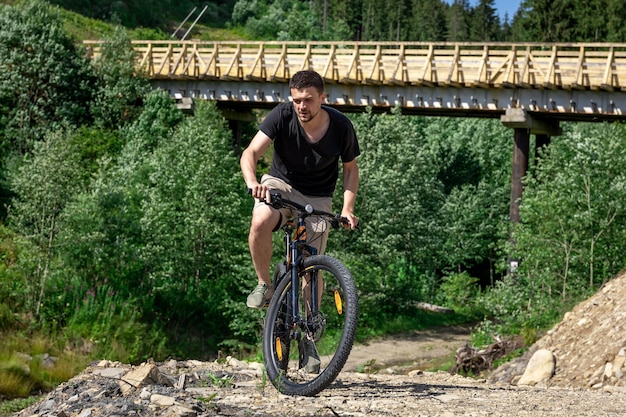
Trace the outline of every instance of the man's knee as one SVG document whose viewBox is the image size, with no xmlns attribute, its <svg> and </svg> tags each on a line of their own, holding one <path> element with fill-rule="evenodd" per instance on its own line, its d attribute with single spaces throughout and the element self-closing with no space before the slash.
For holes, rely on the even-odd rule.
<svg viewBox="0 0 626 417">
<path fill-rule="evenodd" d="M 273 210 L 268 207 L 267 209 L 263 208 L 258 208 L 253 211 L 251 223 L 251 232 L 260 233 L 264 232 L 269 233 L 277 229 L 277 223 L 279 226 L 281 219 L 281 215 L 279 211 Z"/>
</svg>

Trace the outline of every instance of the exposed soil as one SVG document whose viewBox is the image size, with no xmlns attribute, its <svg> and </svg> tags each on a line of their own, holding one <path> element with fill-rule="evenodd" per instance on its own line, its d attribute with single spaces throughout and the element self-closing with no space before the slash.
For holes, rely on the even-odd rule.
<svg viewBox="0 0 626 417">
<path fill-rule="evenodd" d="M 400 334 L 371 341 L 366 344 L 357 344 L 353 348 L 344 370 L 349 371 L 374 372 L 384 371 L 388 373 L 405 374 L 413 370 L 422 370 L 435 369 L 454 362 L 454 355 L 457 349 L 470 340 L 470 327 L 455 326 Z"/>
</svg>

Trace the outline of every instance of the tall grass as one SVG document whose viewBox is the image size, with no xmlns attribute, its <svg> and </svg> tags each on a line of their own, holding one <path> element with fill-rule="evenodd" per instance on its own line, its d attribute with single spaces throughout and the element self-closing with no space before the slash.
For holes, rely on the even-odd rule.
<svg viewBox="0 0 626 417">
<path fill-rule="evenodd" d="M 71 349 L 64 338 L 55 338 L 41 333 L 27 334 L 23 331 L 13 332 L 4 331 L 0 336 L 0 398 L 5 399 L 0 404 L 0 417 L 22 409 L 37 399 L 41 395 L 76 375 L 86 367 L 90 360 L 89 352 L 82 352 L 76 349 Z"/>
</svg>

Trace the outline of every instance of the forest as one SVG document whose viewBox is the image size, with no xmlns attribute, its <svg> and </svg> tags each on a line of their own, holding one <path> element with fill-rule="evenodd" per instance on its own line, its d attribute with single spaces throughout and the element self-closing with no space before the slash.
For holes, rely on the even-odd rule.
<svg viewBox="0 0 626 417">
<path fill-rule="evenodd" d="M 168 37 L 191 11 L 196 11 L 188 21 L 193 21 L 204 10 L 198 22 L 213 27 L 232 28 L 238 36 L 264 40 L 343 40 L 366 41 L 524 42 L 626 42 L 626 32 L 623 23 L 626 12 L 626 4 L 620 0 L 522 0 L 516 14 L 499 18 L 492 0 L 304 0 L 223 0 L 204 2 L 197 0 L 164 0 L 157 2 L 149 0 L 125 0 L 113 2 L 106 0 L 52 0 L 51 3 L 91 18 L 110 20 L 114 16 L 127 28 L 157 28 Z"/>
<path fill-rule="evenodd" d="M 167 38 L 198 1 L 160 2 L 158 8 L 143 0 L 114 2 L 25 0 L 0 5 L 0 292 L 0 393 L 3 398 L 26 397 L 70 377 L 94 357 L 131 362 L 172 357 L 214 358 L 218 351 L 251 358 L 258 354 L 263 312 L 246 308 L 244 299 L 256 281 L 246 242 L 253 200 L 247 197 L 238 162 L 241 150 L 215 102 L 197 102 L 194 114 L 181 113 L 167 93 L 151 88 L 148 80 L 136 72 L 130 40 L 147 34 Z M 497 120 L 407 116 L 396 109 L 389 114 L 350 114 L 362 149 L 358 161 L 362 179 L 356 207 L 362 226 L 358 232 L 332 231 L 327 252 L 343 260 L 356 278 L 360 305 L 358 340 L 395 332 L 449 324 L 471 325 L 476 346 L 492 343 L 494 337 L 521 335 L 528 346 L 575 305 L 621 271 L 626 263 L 626 131 L 621 123 L 562 123 L 563 134 L 535 156 L 525 183 L 520 223 L 513 227 L 508 219 L 513 133 Z M 296 39 L 581 42 L 621 42 L 626 6 L 616 0 L 569 1 L 525 0 L 516 14 L 502 23 L 495 14 L 493 1 L 466 1 L 282 0 L 241 0 L 208 2 L 214 25 L 236 37 L 251 39 Z M 64 371 L 24 374 L 17 351 L 32 354 L 57 353 Z M 103 52 L 96 61 L 88 59 L 77 35 L 78 13 L 90 20 L 88 34 L 102 32 Z M 419 301 L 455 309 L 455 315 L 443 317 L 414 308 Z M 192 36 L 209 38 L 208 22 L 202 22 Z M 249 141 L 256 130 L 257 122 L 246 125 L 243 141 Z M 507 267 L 510 258 L 521 260 L 514 274 Z"/>
</svg>

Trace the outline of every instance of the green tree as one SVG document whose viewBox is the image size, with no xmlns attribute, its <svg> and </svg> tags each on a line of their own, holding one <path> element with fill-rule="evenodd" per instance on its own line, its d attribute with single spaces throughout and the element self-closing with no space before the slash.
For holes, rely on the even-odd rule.
<svg viewBox="0 0 626 417">
<path fill-rule="evenodd" d="M 89 188 L 69 202 L 61 218 L 59 256 L 64 272 L 59 274 L 56 286 L 59 290 L 57 296 L 64 304 L 72 307 L 63 309 L 64 320 L 80 334 L 96 337 L 104 336 L 119 323 L 110 316 L 118 314 L 122 321 L 140 322 L 150 307 L 150 283 L 147 277 L 153 267 L 141 254 L 146 244 L 144 231 L 141 222 L 143 208 L 151 182 L 149 176 L 152 169 L 150 159 L 157 148 L 172 136 L 175 129 L 183 120 L 183 116 L 165 92 L 154 91 L 146 97 L 144 110 L 135 121 L 125 126 L 119 134 L 124 140 L 124 147 L 115 153 L 101 154 Z M 118 305 L 126 304 L 131 317 L 123 316 L 117 309 L 107 309 L 112 301 Z M 140 344 L 136 349 L 144 349 Z"/>
<path fill-rule="evenodd" d="M 442 185 L 446 198 L 437 215 L 441 231 L 439 248 L 436 257 L 441 260 L 441 269 L 445 272 L 458 272 L 481 269 L 485 279 L 489 276 L 489 283 L 493 283 L 498 256 L 496 250 L 501 240 L 508 236 L 503 235 L 502 224 L 508 223 L 508 215 L 510 191 L 510 176 L 509 169 L 511 157 L 510 135 L 511 131 L 505 128 L 497 121 L 483 121 L 472 119 L 447 119 L 443 118 L 429 124 L 425 131 L 426 137 L 438 139 L 429 141 L 428 145 L 434 162 L 438 168 L 437 176 Z"/>
<path fill-rule="evenodd" d="M 238 285 L 248 277 L 241 274 L 241 267 L 247 258 L 245 233 L 249 219 L 248 210 L 252 201 L 242 200 L 244 193 L 236 158 L 232 151 L 232 138 L 225 122 L 214 104 L 200 103 L 193 118 L 185 120 L 176 131 L 171 140 L 164 142 L 157 148 L 151 160 L 152 170 L 149 179 L 152 185 L 142 206 L 143 211 L 141 223 L 145 231 L 146 245 L 141 256 L 152 266 L 149 278 L 153 296 L 158 304 L 157 313 L 188 327 L 201 319 L 214 334 L 225 334 L 228 327 L 226 320 L 217 320 L 226 306 L 225 301 L 240 296 Z"/>
<path fill-rule="evenodd" d="M 626 198 L 626 181 L 625 170 L 626 137 L 623 126 L 604 124 L 577 124 L 564 126 L 564 134 L 553 141 L 542 156 L 534 176 L 527 178 L 523 203 L 520 208 L 522 222 L 515 229 L 513 237 L 515 241 L 514 254 L 520 261 L 519 269 L 512 279 L 503 281 L 492 292 L 488 307 L 494 316 L 508 317 L 509 326 L 514 330 L 529 326 L 538 327 L 549 325 L 571 306 L 621 270 L 624 264 L 624 233 L 626 214 L 620 202 Z"/>
<path fill-rule="evenodd" d="M 24 273 L 28 295 L 27 306 L 38 316 L 42 305 L 58 248 L 59 220 L 68 202 L 86 187 L 86 179 L 81 164 L 81 155 L 76 144 L 76 137 L 74 133 L 66 131 L 58 131 L 46 136 L 46 140 L 35 144 L 33 156 L 25 159 L 23 164 L 10 178 L 11 187 L 16 195 L 12 202 L 9 212 L 9 222 L 18 232 L 27 237 L 37 250 L 36 259 L 26 259 L 25 262 L 31 262 L 30 267 L 23 267 L 28 271 Z"/>
<path fill-rule="evenodd" d="M 517 232 L 518 250 L 522 257 L 531 259 L 524 268 L 529 274 L 542 276 L 549 270 L 555 276 L 559 277 L 557 289 L 563 300 L 582 289 L 591 291 L 610 275 L 618 272 L 611 260 L 614 246 L 623 247 L 622 225 L 626 213 L 619 203 L 624 197 L 626 178 L 623 173 L 626 144 L 622 127 L 607 125 L 595 126 L 575 125 L 568 134 L 549 147 L 540 164 L 535 178 L 529 179 L 521 211 L 523 224 Z M 550 261 L 543 256 L 538 259 L 541 251 L 553 254 Z M 531 248 L 527 240 L 532 233 L 535 242 Z M 538 246 L 537 241 L 546 243 Z"/>
<path fill-rule="evenodd" d="M 626 42 L 626 28 L 623 24 L 623 22 L 626 17 L 626 3 L 619 0 L 609 0 L 606 10 L 602 12 L 602 15 L 606 16 L 606 38 L 601 41 L 607 42 Z"/>
<path fill-rule="evenodd" d="M 196 342 L 199 356 L 216 350 L 218 344 L 234 333 L 236 339 L 255 342 L 259 329 L 257 319 L 235 320 L 230 317 L 245 317 L 238 308 L 253 275 L 248 257 L 245 236 L 252 200 L 244 197 L 237 161 L 231 146 L 232 138 L 225 122 L 214 104 L 199 102 L 192 117 L 184 118 L 165 93 L 154 92 L 147 97 L 145 110 L 136 121 L 122 130 L 127 141 L 117 161 L 105 162 L 91 191 L 74 200 L 64 216 L 64 241 L 72 243 L 62 255 L 63 261 L 80 279 L 79 284 L 67 279 L 66 284 L 78 287 L 82 294 L 67 301 L 80 307 L 71 322 L 73 327 L 93 337 L 104 336 L 124 317 L 139 326 L 152 325 L 154 333 L 166 332 L 171 350 L 181 349 L 174 342 L 180 338 L 188 339 L 187 348 Z M 131 331 L 118 335 L 135 348 L 133 355 L 160 355 L 144 343 L 130 339 Z M 117 304 L 126 303 L 133 314 L 130 318 L 116 308 L 107 313 L 105 308 L 113 298 Z M 86 298 L 92 301 L 87 305 L 82 301 Z"/>
<path fill-rule="evenodd" d="M 500 21 L 494 6 L 494 0 L 480 0 L 471 13 L 470 24 L 470 41 L 481 42 L 491 42 L 500 40 Z"/>
<path fill-rule="evenodd" d="M 79 298 L 87 291 L 102 287 L 106 282 L 116 293 L 126 297 L 149 292 L 149 284 L 144 277 L 151 266 L 140 255 L 145 244 L 141 221 L 143 207 L 151 182 L 149 176 L 152 170 L 150 159 L 161 143 L 171 137 L 176 127 L 183 119 L 181 112 L 176 108 L 166 93 L 155 91 L 147 96 L 144 110 L 136 121 L 126 126 L 121 134 L 124 138 L 124 146 L 116 160 L 105 154 L 99 162 L 99 166 L 89 190 L 71 201 L 64 214 L 62 240 L 67 243 L 61 255 L 64 265 L 72 269 L 81 282 L 75 291 L 83 291 Z"/>
<path fill-rule="evenodd" d="M 362 293 L 363 310 L 375 309 L 379 311 L 378 318 L 374 316 L 372 320 L 380 319 L 389 313 L 406 310 L 411 302 L 425 300 L 435 291 L 433 279 L 439 266 L 432 255 L 439 233 L 435 216 L 444 199 L 441 184 L 437 177 L 437 168 L 425 145 L 427 140 L 423 131 L 427 123 L 424 118 L 402 116 L 398 110 L 392 115 L 380 115 L 366 114 L 356 117 L 354 121 L 363 154 L 359 158 L 361 177 L 357 208 L 362 227 L 358 234 L 334 234 L 333 238 L 341 240 L 341 258 L 346 260 L 358 278 L 357 283 Z M 363 314 L 363 321 L 368 322 L 367 312 Z"/>
<path fill-rule="evenodd" d="M 468 0 L 454 0 L 454 1 L 447 11 L 447 40 L 451 42 L 469 40 L 469 12 L 471 8 Z"/>
<path fill-rule="evenodd" d="M 446 26 L 446 6 L 441 2 L 435 2 L 427 0 L 414 0 L 410 9 L 412 13 L 412 20 L 409 24 L 410 30 L 409 37 L 405 40 L 416 41 L 441 41 L 446 40 L 447 33 Z"/>
<path fill-rule="evenodd" d="M 562 0 L 558 1 L 548 0 L 524 0 L 521 5 L 521 11 L 516 17 L 519 21 L 514 22 L 515 32 L 521 38 L 516 40 L 523 42 L 574 42 L 581 41 L 574 38 L 574 33 L 576 22 L 572 14 L 579 2 L 571 0 Z"/>
<path fill-rule="evenodd" d="M 363 294 L 364 310 L 375 309 L 383 316 L 387 313 L 405 311 L 415 301 L 436 302 L 442 277 L 451 273 L 481 273 L 480 278 L 486 284 L 496 281 L 499 256 L 497 250 L 502 240 L 508 236 L 502 225 L 507 223 L 510 180 L 508 169 L 511 157 L 510 132 L 497 121 L 460 120 L 447 118 L 435 119 L 398 115 L 361 115 L 354 119 L 362 149 L 359 159 L 361 182 L 357 206 L 363 229 L 357 234 L 335 234 L 332 238 L 340 241 L 341 258 L 346 259 L 359 278 L 358 285 Z"/>
<path fill-rule="evenodd" d="M 571 12 L 575 24 L 572 35 L 572 40 L 579 42 L 600 42 L 606 40 L 608 34 L 607 29 L 607 19 L 609 15 L 606 12 L 608 5 L 608 0 L 589 0 L 584 2 L 576 2 L 575 7 Z"/>
<path fill-rule="evenodd" d="M 143 103 L 143 98 L 151 89 L 149 81 L 136 73 L 135 66 L 136 62 L 135 57 L 136 53 L 125 30 L 118 25 L 113 35 L 102 43 L 99 56 L 93 61 L 94 69 L 99 81 L 92 108 L 92 112 L 96 125 L 112 130 L 117 129 L 130 122 L 137 116 Z"/>
<path fill-rule="evenodd" d="M 1 139 L 4 153 L 27 152 L 31 150 L 34 141 L 42 139 L 47 130 L 54 130 L 65 124 L 78 126 L 89 121 L 88 105 L 94 84 L 91 65 L 63 30 L 63 22 L 57 10 L 41 0 L 31 0 L 11 6 L 0 5 L 0 91 L 0 125 Z"/>
</svg>

